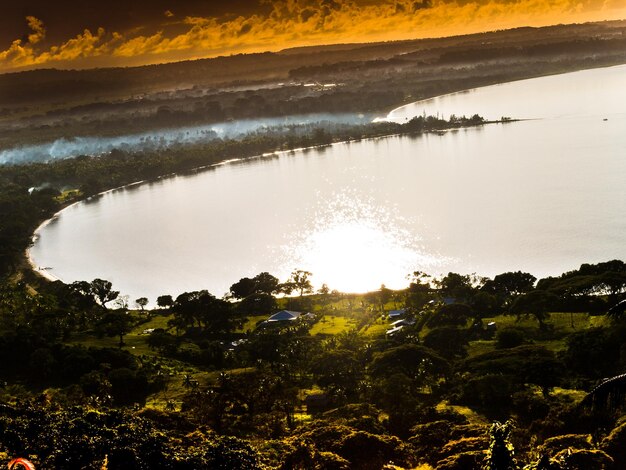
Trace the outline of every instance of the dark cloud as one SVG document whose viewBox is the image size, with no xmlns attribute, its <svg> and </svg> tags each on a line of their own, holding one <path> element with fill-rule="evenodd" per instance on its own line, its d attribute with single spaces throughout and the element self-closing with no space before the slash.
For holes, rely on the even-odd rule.
<svg viewBox="0 0 626 470">
<path fill-rule="evenodd" d="M 222 1 L 200 0 L 113 0 L 90 2 L 39 0 L 28 0 L 23 2 L 13 1 L 0 3 L 0 49 L 5 49 L 16 39 L 32 33 L 24 19 L 28 16 L 36 17 L 46 25 L 48 42 L 55 43 L 82 33 L 86 29 L 97 31 L 101 26 L 108 31 L 123 32 L 139 28 L 153 30 L 161 26 L 167 11 L 174 13 L 176 18 L 183 18 L 187 16 L 218 17 L 233 15 L 244 15 L 267 12 L 271 9 L 269 5 L 261 5 L 258 0 L 236 0 Z"/>
</svg>

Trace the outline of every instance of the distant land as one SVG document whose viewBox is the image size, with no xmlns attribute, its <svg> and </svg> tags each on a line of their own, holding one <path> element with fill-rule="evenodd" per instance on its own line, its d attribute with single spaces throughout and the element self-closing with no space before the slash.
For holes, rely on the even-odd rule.
<svg viewBox="0 0 626 470">
<path fill-rule="evenodd" d="M 443 38 L 363 44 L 344 44 L 288 49 L 280 52 L 239 55 L 140 67 L 81 70 L 46 69 L 0 75 L 0 149 L 79 136 L 105 136 L 250 118 L 283 116 L 312 113 L 385 113 L 398 105 L 455 91 L 502 82 L 588 68 L 626 63 L 626 20 L 606 22 L 517 29 Z"/>
</svg>

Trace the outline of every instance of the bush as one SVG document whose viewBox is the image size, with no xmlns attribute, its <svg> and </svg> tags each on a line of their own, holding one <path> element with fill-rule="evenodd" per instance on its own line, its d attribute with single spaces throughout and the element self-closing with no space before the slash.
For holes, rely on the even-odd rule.
<svg viewBox="0 0 626 470">
<path fill-rule="evenodd" d="M 588 434 L 570 434 L 565 435 L 557 436 L 546 439 L 540 447 L 540 451 L 551 457 L 553 457 L 561 451 L 569 448 L 582 449 L 593 449 L 592 436 Z"/>
<path fill-rule="evenodd" d="M 555 456 L 555 460 L 562 462 L 563 468 L 570 470 L 606 470 L 614 468 L 614 462 L 612 458 L 604 452 L 600 450 L 590 449 L 567 449 L 560 452 Z M 617 468 L 624 468 L 620 466 Z"/>
<path fill-rule="evenodd" d="M 601 441 L 600 449 L 604 451 L 611 456 L 614 460 L 616 468 L 626 468 L 626 424 L 622 424 L 612 430 L 606 438 Z"/>
<path fill-rule="evenodd" d="M 466 453 L 453 455 L 438 462 L 437 461 L 436 470 L 475 470 L 480 469 L 485 456 L 485 451 L 472 451 Z"/>
<path fill-rule="evenodd" d="M 442 306 L 431 318 L 428 323 L 428 326 L 432 328 L 440 326 L 462 326 L 466 325 L 469 319 L 473 317 L 472 309 L 468 305 L 455 303 Z"/>
<path fill-rule="evenodd" d="M 505 328 L 497 332 L 496 337 L 496 347 L 501 349 L 510 348 L 516 347 L 522 345 L 525 341 L 525 335 L 524 331 L 518 328 Z"/>
</svg>

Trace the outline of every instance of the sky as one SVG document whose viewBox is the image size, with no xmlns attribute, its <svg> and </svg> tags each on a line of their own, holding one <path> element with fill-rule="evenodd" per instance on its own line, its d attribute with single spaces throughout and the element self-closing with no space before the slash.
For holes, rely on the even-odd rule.
<svg viewBox="0 0 626 470">
<path fill-rule="evenodd" d="M 23 2 L 1 2 L 0 7 L 0 73 L 35 68 L 83 68 L 113 66 L 131 66 L 251 52 L 275 51 L 290 47 L 353 42 L 368 42 L 446 36 L 524 26 L 541 26 L 563 23 L 575 23 L 626 18 L 626 0 L 285 0 L 148 0 L 66 1 L 30 0 Z"/>
</svg>

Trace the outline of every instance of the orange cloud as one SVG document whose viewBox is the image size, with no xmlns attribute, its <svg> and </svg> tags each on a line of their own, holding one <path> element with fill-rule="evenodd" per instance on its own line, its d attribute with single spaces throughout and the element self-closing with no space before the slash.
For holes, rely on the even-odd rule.
<svg viewBox="0 0 626 470">
<path fill-rule="evenodd" d="M 111 65 L 132 65 L 193 58 L 208 57 L 228 53 L 274 50 L 301 45 L 315 45 L 340 42 L 373 41 L 443 36 L 527 25 L 538 26 L 550 24 L 622 18 L 626 17 L 626 6 L 622 0 L 389 0 L 376 4 L 360 4 L 355 1 L 325 0 L 286 0 L 278 2 L 266 0 L 271 7 L 269 14 L 257 14 L 226 19 L 198 17 L 188 17 L 176 23 L 184 32 L 169 36 L 163 30 L 150 35 L 141 35 L 137 32 L 123 34 L 115 32 L 108 34 L 101 28 L 94 34 L 88 30 L 76 37 L 46 50 L 39 49 L 46 32 L 42 21 L 28 16 L 27 21 L 32 31 L 27 42 L 16 40 L 7 50 L 0 52 L 0 71 L 27 67 L 72 65 L 77 68 L 86 64 Z M 173 16 L 166 12 L 165 15 L 171 23 Z"/>
<path fill-rule="evenodd" d="M 28 37 L 28 42 L 31 44 L 36 44 L 45 38 L 45 29 L 42 21 L 32 16 L 27 16 L 26 19 L 29 27 L 31 28 L 32 32 Z"/>
</svg>

